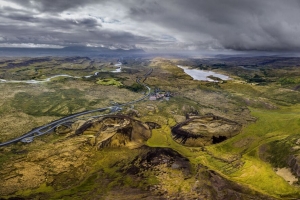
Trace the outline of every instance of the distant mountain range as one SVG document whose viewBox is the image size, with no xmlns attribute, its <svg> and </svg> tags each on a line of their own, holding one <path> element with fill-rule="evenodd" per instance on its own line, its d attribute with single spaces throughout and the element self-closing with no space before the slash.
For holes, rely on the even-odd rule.
<svg viewBox="0 0 300 200">
<path fill-rule="evenodd" d="M 0 47 L 0 57 L 23 57 L 50 56 L 89 56 L 91 57 L 104 55 L 102 56 L 117 56 L 124 55 L 137 54 L 141 54 L 146 53 L 141 49 L 131 49 L 127 50 L 121 49 L 117 49 L 113 50 L 108 48 L 102 47 L 94 47 L 78 46 L 75 46 L 71 47 L 67 47 L 59 49 L 49 48 L 19 48 L 11 47 L 13 48 L 5 47 Z"/>
</svg>

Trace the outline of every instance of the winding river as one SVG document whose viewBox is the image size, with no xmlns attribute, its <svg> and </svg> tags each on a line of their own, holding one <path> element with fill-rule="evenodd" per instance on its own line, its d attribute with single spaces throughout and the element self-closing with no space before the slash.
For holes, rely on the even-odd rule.
<svg viewBox="0 0 300 200">
<path fill-rule="evenodd" d="M 39 80 L 32 80 L 34 79 L 28 80 L 12 80 L 0 79 L 0 83 L 24 83 L 33 84 L 49 82 L 53 79 L 59 77 L 64 77 L 77 78 L 75 79 L 83 78 L 81 77 L 68 75 L 66 74 L 61 74 L 59 75 L 55 75 L 51 77 L 45 79 Z M 113 71 L 109 71 L 113 73 L 117 73 L 121 72 L 121 68 L 122 64 L 123 63 L 119 62 L 113 66 L 119 67 Z M 100 73 L 99 72 L 95 72 L 95 73 L 91 75 L 85 76 L 83 77 L 87 78 L 94 76 L 96 76 Z"/>
<path fill-rule="evenodd" d="M 120 67 L 115 70 L 110 72 L 117 73 L 121 72 L 122 67 L 121 69 L 122 64 L 123 63 L 119 62 L 113 66 Z"/>
<path fill-rule="evenodd" d="M 61 75 L 57 75 L 41 80 L 10 80 L 0 79 L 0 83 L 28 83 L 32 84 L 41 83 L 52 81 L 50 80 L 58 77 L 67 77 L 78 78 L 82 78 L 80 77 L 74 76 L 63 74 Z"/>
</svg>

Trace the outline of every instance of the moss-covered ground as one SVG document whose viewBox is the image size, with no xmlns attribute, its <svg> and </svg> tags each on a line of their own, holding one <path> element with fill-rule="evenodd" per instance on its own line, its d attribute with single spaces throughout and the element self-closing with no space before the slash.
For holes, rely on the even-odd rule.
<svg viewBox="0 0 300 200">
<path fill-rule="evenodd" d="M 120 81 L 114 80 L 116 79 L 110 78 L 112 79 L 101 79 L 96 82 L 97 84 L 102 85 L 113 85 L 119 87 L 123 85 Z"/>
</svg>

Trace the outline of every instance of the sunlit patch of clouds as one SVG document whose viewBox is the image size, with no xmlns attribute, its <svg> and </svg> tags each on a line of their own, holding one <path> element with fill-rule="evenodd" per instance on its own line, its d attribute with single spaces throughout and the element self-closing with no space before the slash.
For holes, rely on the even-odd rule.
<svg viewBox="0 0 300 200">
<path fill-rule="evenodd" d="M 0 0 L 0 6 L 1 8 L 6 7 L 8 7 L 16 9 L 24 9 L 24 7 L 16 3 L 10 1 L 4 0 Z"/>
<path fill-rule="evenodd" d="M 88 47 L 106 47 L 106 46 L 102 44 L 88 43 L 85 45 Z"/>
<path fill-rule="evenodd" d="M 0 47 L 4 47 L 17 48 L 47 48 L 60 49 L 65 47 L 63 46 L 58 45 L 42 44 L 26 43 L 0 43 Z"/>
</svg>

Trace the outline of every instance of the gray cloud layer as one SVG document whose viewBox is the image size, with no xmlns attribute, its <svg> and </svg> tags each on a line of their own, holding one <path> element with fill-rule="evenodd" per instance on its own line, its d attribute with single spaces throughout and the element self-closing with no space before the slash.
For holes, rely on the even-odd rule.
<svg viewBox="0 0 300 200">
<path fill-rule="evenodd" d="M 4 44 L 17 43 L 51 44 L 64 46 L 75 45 L 91 45 L 97 46 L 101 45 L 114 47 L 129 48 L 136 47 L 173 50 L 185 49 L 194 50 L 219 49 L 248 50 L 300 50 L 300 1 L 296 0 L 283 1 L 279 0 L 185 0 L 129 0 L 125 1 L 117 0 L 74 0 L 70 1 L 64 0 L 0 0 L 0 42 Z"/>
</svg>

